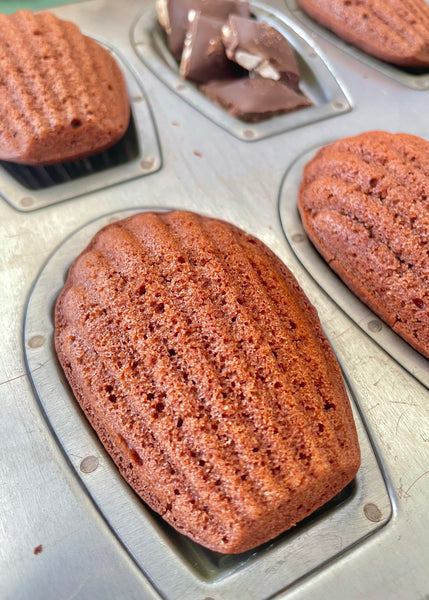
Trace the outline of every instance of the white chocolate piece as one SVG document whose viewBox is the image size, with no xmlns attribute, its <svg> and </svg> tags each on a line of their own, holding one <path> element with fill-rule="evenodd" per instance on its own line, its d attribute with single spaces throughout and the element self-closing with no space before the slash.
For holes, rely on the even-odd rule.
<svg viewBox="0 0 429 600">
<path fill-rule="evenodd" d="M 268 60 L 264 60 L 254 69 L 256 73 L 258 73 L 261 77 L 266 78 L 272 79 L 276 81 L 280 80 L 280 75 L 278 71 L 270 64 Z"/>
<path fill-rule="evenodd" d="M 237 50 L 234 57 L 235 62 L 244 68 L 248 71 L 255 70 L 262 61 L 261 57 L 241 50 Z"/>
<path fill-rule="evenodd" d="M 187 17 L 188 23 L 193 23 L 196 17 L 196 13 L 197 14 L 195 10 L 192 9 L 188 11 L 188 15 Z"/>
</svg>

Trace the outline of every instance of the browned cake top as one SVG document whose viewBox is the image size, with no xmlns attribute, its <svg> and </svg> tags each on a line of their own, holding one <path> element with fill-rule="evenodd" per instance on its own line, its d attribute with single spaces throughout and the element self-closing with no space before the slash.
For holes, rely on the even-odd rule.
<svg viewBox="0 0 429 600">
<path fill-rule="evenodd" d="M 33 13 L 22 10 L 10 16 L 0 14 L 0 159 L 25 164 L 44 165 L 76 159 L 104 150 L 120 139 L 127 129 L 129 118 L 129 104 L 124 78 L 115 61 L 109 53 L 92 39 L 82 35 L 76 25 L 59 19 L 51 13 Z"/>
<path fill-rule="evenodd" d="M 293 525 L 339 492 L 353 477 L 359 465 L 359 450 L 351 411 L 336 359 L 321 329 L 317 314 L 286 267 L 259 241 L 228 223 L 184 212 L 142 213 L 102 229 L 72 266 L 56 307 L 56 350 L 76 396 L 101 439 L 126 478 L 143 499 L 177 529 L 206 546 L 222 552 L 241 552 L 268 540 Z"/>
<path fill-rule="evenodd" d="M 305 228 L 310 238 L 324 257 L 355 293 L 422 354 L 429 356 L 429 142 L 415 136 L 374 131 L 339 141 L 322 149 L 305 168 L 300 191 L 299 206 Z"/>
<path fill-rule="evenodd" d="M 404 66 L 415 67 L 429 67 L 429 6 L 425 0 L 298 0 L 300 4 L 309 15 L 344 39 L 371 54 L 385 61 Z"/>
</svg>

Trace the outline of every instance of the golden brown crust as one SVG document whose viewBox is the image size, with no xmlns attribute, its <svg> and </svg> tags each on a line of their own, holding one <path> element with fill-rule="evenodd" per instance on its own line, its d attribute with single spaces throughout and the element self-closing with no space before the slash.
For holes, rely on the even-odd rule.
<svg viewBox="0 0 429 600">
<path fill-rule="evenodd" d="M 57 302 L 55 340 L 58 357 L 80 404 L 124 476 L 145 501 L 177 529 L 203 545 L 220 552 L 242 552 L 277 536 L 333 497 L 353 478 L 361 460 L 352 415 L 336 359 L 321 329 L 317 314 L 286 267 L 259 241 L 228 223 L 184 212 L 143 213 L 103 228 L 73 265 Z"/>
<path fill-rule="evenodd" d="M 370 54 L 384 61 L 406 67 L 424 68 L 429 66 L 429 7 L 426 0 L 297 0 L 303 9 L 315 20 L 334 32 L 340 37 Z"/>
<path fill-rule="evenodd" d="M 116 143 L 124 134 L 128 126 L 130 111 L 125 81 L 119 68 L 110 53 L 92 39 L 82 35 L 76 25 L 59 19 L 51 13 L 33 13 L 23 10 L 11 15 L 0 15 L 0 116 L 2 124 L 0 135 L 0 160 L 31 165 L 46 165 L 78 159 L 104 150 Z"/>
<path fill-rule="evenodd" d="M 415 136 L 374 131 L 341 140 L 320 150 L 314 159 L 305 167 L 299 197 L 299 208 L 304 226 L 310 238 L 318 250 L 356 295 L 360 298 L 418 351 L 429 358 L 429 263 L 427 249 L 429 241 L 429 142 Z"/>
</svg>

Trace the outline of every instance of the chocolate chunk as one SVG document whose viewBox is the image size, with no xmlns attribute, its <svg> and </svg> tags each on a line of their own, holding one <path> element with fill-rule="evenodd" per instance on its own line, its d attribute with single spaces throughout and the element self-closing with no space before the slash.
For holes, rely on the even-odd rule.
<svg viewBox="0 0 429 600">
<path fill-rule="evenodd" d="M 167 33 L 169 49 L 176 60 L 180 61 L 186 33 L 188 12 L 192 10 L 198 11 L 205 15 L 224 20 L 226 20 L 230 14 L 238 14 L 245 17 L 250 17 L 250 12 L 248 3 L 243 0 L 157 0 L 156 7 L 159 21 L 161 25 Z"/>
<path fill-rule="evenodd" d="M 199 11 L 190 10 L 188 14 L 188 28 L 185 39 L 180 68 L 180 74 L 183 78 L 192 80 L 200 83 L 204 83 L 212 79 L 234 78 L 238 66 L 227 58 L 222 40 L 221 31 L 225 21 L 202 15 Z"/>
<path fill-rule="evenodd" d="M 265 119 L 311 105 L 311 101 L 280 82 L 271 79 L 257 78 L 253 79 L 247 78 L 232 80 L 222 80 L 212 81 L 207 84 L 200 86 L 200 90 L 211 100 L 216 104 L 227 110 L 233 116 L 247 122 L 255 123 Z"/>
<path fill-rule="evenodd" d="M 223 29 L 223 40 L 228 58 L 250 71 L 254 71 L 262 77 L 281 81 L 297 90 L 300 78 L 299 68 L 292 47 L 280 32 L 266 23 L 234 15 L 231 15 Z"/>
</svg>

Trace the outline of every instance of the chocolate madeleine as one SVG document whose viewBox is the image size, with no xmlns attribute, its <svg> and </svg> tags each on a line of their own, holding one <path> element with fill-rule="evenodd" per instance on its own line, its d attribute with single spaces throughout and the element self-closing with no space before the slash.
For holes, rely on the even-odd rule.
<svg viewBox="0 0 429 600">
<path fill-rule="evenodd" d="M 0 160 L 29 165 L 47 165 L 79 159 L 102 151 L 112 146 L 124 135 L 129 123 L 130 109 L 125 82 L 119 67 L 109 52 L 92 39 L 84 36 L 74 24 L 61 20 L 49 13 L 33 13 L 22 10 L 10 16 L 0 14 L 0 65 L 1 69 L 0 108 L 2 126 L 0 130 Z"/>
<path fill-rule="evenodd" d="M 73 264 L 55 309 L 55 341 L 57 354 L 76 397 L 109 453 L 130 485 L 156 511 L 177 530 L 215 551 L 237 553 L 253 548 L 288 529 L 337 494 L 354 476 L 361 460 L 351 409 L 335 356 L 322 331 L 317 314 L 288 269 L 264 244 L 229 223 L 184 212 L 145 213 L 111 224 L 100 231 Z"/>
<path fill-rule="evenodd" d="M 354 137 L 341 140 L 320 150 L 312 161 L 305 167 L 299 195 L 299 208 L 305 230 L 316 247 L 332 268 L 357 296 L 418 351 L 429 359 L 429 142 L 413 135 L 372 131 Z"/>
<path fill-rule="evenodd" d="M 301 7 L 315 20 L 351 44 L 384 61 L 405 67 L 424 68 L 429 68 L 429 6 L 425 0 L 298 0 Z"/>
</svg>

